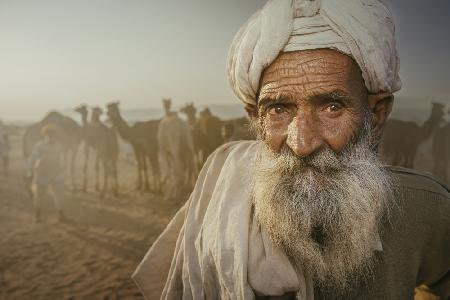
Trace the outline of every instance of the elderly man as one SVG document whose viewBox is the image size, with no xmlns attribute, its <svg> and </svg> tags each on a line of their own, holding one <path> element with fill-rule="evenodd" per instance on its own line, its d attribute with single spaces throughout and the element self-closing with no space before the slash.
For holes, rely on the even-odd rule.
<svg viewBox="0 0 450 300">
<path fill-rule="evenodd" d="M 259 137 L 257 142 L 234 142 L 223 146 L 213 153 L 203 168 L 191 197 L 154 244 L 134 274 L 134 279 L 147 299 L 356 299 L 413 299 L 415 286 L 426 285 L 443 300 L 450 296 L 450 202 L 448 188 L 431 177 L 411 170 L 384 166 L 378 159 L 377 150 L 383 126 L 392 108 L 394 92 L 400 89 L 399 66 L 395 45 L 393 21 L 387 8 L 378 0 L 271 0 L 238 31 L 231 49 L 228 67 L 230 82 L 236 94 L 245 104 Z"/>
</svg>

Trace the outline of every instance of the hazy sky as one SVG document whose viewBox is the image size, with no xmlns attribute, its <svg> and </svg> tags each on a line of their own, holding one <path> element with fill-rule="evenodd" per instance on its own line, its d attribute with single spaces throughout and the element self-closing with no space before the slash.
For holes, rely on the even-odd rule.
<svg viewBox="0 0 450 300">
<path fill-rule="evenodd" d="M 263 0 L 82 0 L 0 0 L 0 118 L 10 115 L 43 113 L 51 108 L 58 109 L 72 107 L 82 102 L 101 105 L 109 101 L 119 99 L 124 107 L 158 107 L 161 98 L 171 96 L 177 105 L 188 101 L 194 101 L 200 104 L 219 103 L 237 103 L 228 85 L 225 69 L 226 57 L 230 43 L 236 31 L 251 14 L 264 4 Z M 401 61 L 401 74 L 404 85 L 399 96 L 450 101 L 450 0 L 419 1 L 415 0 L 386 0 L 396 16 L 397 35 Z"/>
</svg>

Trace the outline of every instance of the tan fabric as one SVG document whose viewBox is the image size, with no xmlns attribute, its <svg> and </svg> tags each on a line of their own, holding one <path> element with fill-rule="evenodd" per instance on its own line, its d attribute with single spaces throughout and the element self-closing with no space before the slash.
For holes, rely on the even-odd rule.
<svg viewBox="0 0 450 300">
<path fill-rule="evenodd" d="M 337 50 L 353 57 L 360 67 L 367 88 L 371 93 L 386 92 L 394 92 L 400 89 L 401 83 L 399 76 L 399 60 L 396 48 L 393 22 L 391 14 L 384 4 L 379 0 L 269 0 L 263 8 L 251 17 L 236 35 L 231 46 L 228 61 L 228 75 L 230 83 L 235 93 L 244 103 L 254 105 L 258 91 L 260 78 L 264 69 L 272 63 L 281 52 L 327 48 Z"/>
</svg>

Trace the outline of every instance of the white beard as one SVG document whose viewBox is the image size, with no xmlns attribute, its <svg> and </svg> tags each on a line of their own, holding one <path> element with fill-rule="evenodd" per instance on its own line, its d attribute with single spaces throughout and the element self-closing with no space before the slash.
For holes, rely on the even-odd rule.
<svg viewBox="0 0 450 300">
<path fill-rule="evenodd" d="M 381 220 L 395 204 L 394 198 L 394 182 L 365 138 L 369 134 L 361 134 L 362 137 L 337 155 L 328 148 L 306 158 L 299 158 L 286 145 L 279 155 L 265 147 L 256 164 L 256 172 L 253 185 L 253 202 L 257 219 L 266 228 L 272 241 L 283 249 L 295 264 L 311 274 L 316 284 L 344 289 L 350 282 L 369 276 L 373 260 L 373 243 L 379 233 Z"/>
</svg>

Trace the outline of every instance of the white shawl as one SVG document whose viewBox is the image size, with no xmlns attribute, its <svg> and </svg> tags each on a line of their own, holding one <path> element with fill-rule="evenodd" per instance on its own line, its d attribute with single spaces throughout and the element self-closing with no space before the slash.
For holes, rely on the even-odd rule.
<svg viewBox="0 0 450 300">
<path fill-rule="evenodd" d="M 210 157 L 201 172 L 194 190 L 189 200 L 177 214 L 151 248 L 135 272 L 133 278 L 147 299 L 254 299 L 256 294 L 271 296 L 280 296 L 290 292 L 297 292 L 298 299 L 313 299 L 313 287 L 311 279 L 299 270 L 295 271 L 286 255 L 272 244 L 267 235 L 252 216 L 252 209 L 250 192 L 252 176 L 252 162 L 261 147 L 261 142 L 234 142 L 221 147 Z"/>
</svg>

